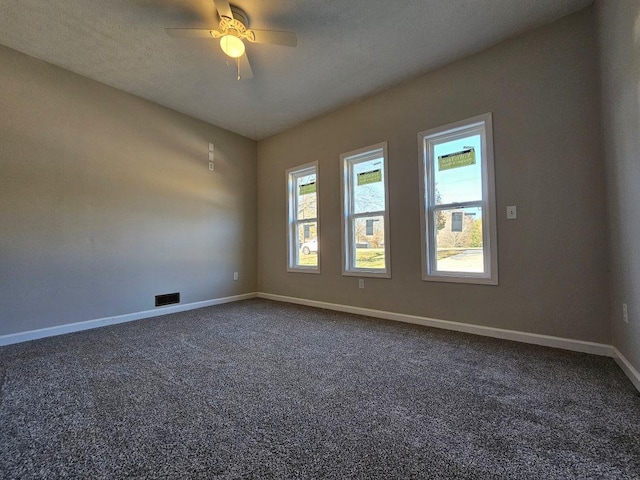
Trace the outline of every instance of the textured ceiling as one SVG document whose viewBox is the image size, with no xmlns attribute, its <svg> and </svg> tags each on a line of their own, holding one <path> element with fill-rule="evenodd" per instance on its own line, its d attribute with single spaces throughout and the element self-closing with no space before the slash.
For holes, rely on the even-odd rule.
<svg viewBox="0 0 640 480">
<path fill-rule="evenodd" d="M 262 139 L 306 120 L 413 77 L 421 73 L 487 47 L 518 32 L 546 23 L 589 5 L 593 0 L 236 0 L 231 2 L 246 10 L 252 28 L 294 31 L 298 36 L 298 48 L 249 44 L 246 49 L 253 68 L 254 79 L 237 81 L 234 62 L 227 63 L 216 40 L 175 38 L 165 35 L 164 27 L 216 28 L 218 23 L 212 0 L 0 0 L 0 43 L 17 50 L 253 139 Z"/>
</svg>

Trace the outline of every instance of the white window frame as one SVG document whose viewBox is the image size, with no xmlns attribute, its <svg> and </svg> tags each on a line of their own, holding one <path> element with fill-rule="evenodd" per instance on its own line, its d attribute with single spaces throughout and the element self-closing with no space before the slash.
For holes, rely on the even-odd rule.
<svg viewBox="0 0 640 480">
<path fill-rule="evenodd" d="M 429 281 L 498 285 L 497 241 L 494 160 L 492 114 L 487 113 L 457 122 L 418 133 L 421 214 L 422 280 Z M 481 155 L 482 200 L 476 201 L 435 205 L 434 162 L 431 157 L 434 144 L 479 132 L 482 138 Z M 434 211 L 442 209 L 476 207 L 482 207 L 483 246 L 485 271 L 480 273 L 436 271 L 436 233 L 434 223 Z"/>
<path fill-rule="evenodd" d="M 340 158 L 342 173 L 341 191 L 343 210 L 341 222 L 342 238 L 342 276 L 351 276 L 385 278 L 391 278 L 389 210 L 388 165 L 388 150 L 387 141 L 356 150 L 341 154 Z M 383 177 L 385 197 L 385 210 L 354 214 L 354 193 L 351 187 L 353 180 L 352 165 L 380 157 L 382 155 L 383 169 L 384 173 Z M 361 217 L 383 216 L 384 220 L 384 234 L 385 266 L 384 270 L 376 269 L 359 268 L 355 266 L 355 247 L 353 231 L 355 220 Z"/>
<path fill-rule="evenodd" d="M 286 170 L 287 217 L 287 271 L 291 272 L 319 274 L 321 262 L 320 233 L 320 207 L 319 203 L 320 197 L 320 187 L 318 169 L 318 161 L 290 168 Z M 317 261 L 317 266 L 311 265 L 307 266 L 295 264 L 299 253 L 298 239 L 296 234 L 299 224 L 312 222 L 316 221 L 316 237 L 318 242 Z M 296 216 L 298 209 L 298 196 L 296 190 L 296 182 L 297 178 L 316 173 L 316 218 L 297 219 Z"/>
</svg>

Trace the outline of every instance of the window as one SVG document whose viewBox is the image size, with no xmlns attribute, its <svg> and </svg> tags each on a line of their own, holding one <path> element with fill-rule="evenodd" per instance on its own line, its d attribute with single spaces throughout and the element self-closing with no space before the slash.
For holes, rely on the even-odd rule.
<svg viewBox="0 0 640 480">
<path fill-rule="evenodd" d="M 419 133 L 422 208 L 421 213 L 422 255 L 423 280 L 450 282 L 498 284 L 492 130 L 492 118 L 490 113 L 453 124 Z"/>
<path fill-rule="evenodd" d="M 319 273 L 319 240 L 318 199 L 317 162 L 287 170 L 286 176 L 288 199 L 287 205 L 288 227 L 288 271 Z"/>
<path fill-rule="evenodd" d="M 376 145 L 340 155 L 343 171 L 343 185 L 342 192 L 344 213 L 342 225 L 343 241 L 343 275 L 366 276 L 390 278 L 388 203 L 387 172 L 387 143 Z"/>
</svg>

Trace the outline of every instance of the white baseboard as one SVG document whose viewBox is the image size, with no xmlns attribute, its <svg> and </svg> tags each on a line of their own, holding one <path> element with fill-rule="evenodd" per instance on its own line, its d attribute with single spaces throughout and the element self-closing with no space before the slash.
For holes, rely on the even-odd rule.
<svg viewBox="0 0 640 480">
<path fill-rule="evenodd" d="M 462 332 L 532 344 L 557 348 L 615 358 L 615 352 L 612 346 L 604 344 L 531 333 L 516 331 L 431 318 L 365 308 L 278 295 L 263 293 L 258 293 L 258 297 L 273 300 L 363 315 L 379 318 Z"/>
<path fill-rule="evenodd" d="M 0 335 L 0 346 L 8 345 L 53 336 L 127 322 L 174 313 L 259 297 L 266 299 L 362 315 L 479 335 L 597 355 L 612 357 L 631 381 L 638 391 L 640 391 L 640 374 L 618 349 L 611 345 L 564 338 L 476 325 L 392 312 L 272 294 L 251 292 L 243 294 L 187 304 L 176 305 L 128 314 L 84 321 L 17 333 Z"/>
<path fill-rule="evenodd" d="M 179 312 L 191 310 L 220 304 L 233 302 L 258 297 L 256 292 L 185 304 L 181 304 L 145 311 L 72 323 L 40 329 L 3 335 L 0 335 L 0 346 L 3 346 L 53 336 L 111 325 Z"/>
<path fill-rule="evenodd" d="M 639 392 L 640 390 L 640 374 L 626 358 L 617 348 L 613 347 L 612 348 L 615 354 L 614 358 L 617 363 L 634 385 Z"/>
<path fill-rule="evenodd" d="M 417 316 L 392 312 L 298 298 L 258 292 L 257 297 L 266 299 L 309 306 L 391 320 L 462 332 L 532 344 L 609 357 L 613 358 L 627 376 L 639 392 L 640 390 L 640 374 L 618 349 L 611 345 L 552 336 L 496 328 Z"/>
</svg>

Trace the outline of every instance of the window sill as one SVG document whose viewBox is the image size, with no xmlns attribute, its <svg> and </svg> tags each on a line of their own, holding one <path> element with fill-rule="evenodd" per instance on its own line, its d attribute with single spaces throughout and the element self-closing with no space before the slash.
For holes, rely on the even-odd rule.
<svg viewBox="0 0 640 480">
<path fill-rule="evenodd" d="M 365 278 L 384 278 L 391 279 L 391 272 L 377 272 L 369 270 L 355 270 L 353 271 L 343 271 L 341 276 L 347 276 Z"/>
<path fill-rule="evenodd" d="M 496 286 L 499 285 L 497 278 L 477 277 L 468 276 L 450 275 L 432 275 L 424 276 L 423 274 L 422 280 L 432 282 L 459 283 L 471 284 L 488 285 L 492 285 Z"/>
<path fill-rule="evenodd" d="M 316 274 L 320 274 L 320 268 L 313 268 L 293 267 L 288 267 L 287 270 L 288 273 L 299 273 Z"/>
</svg>

